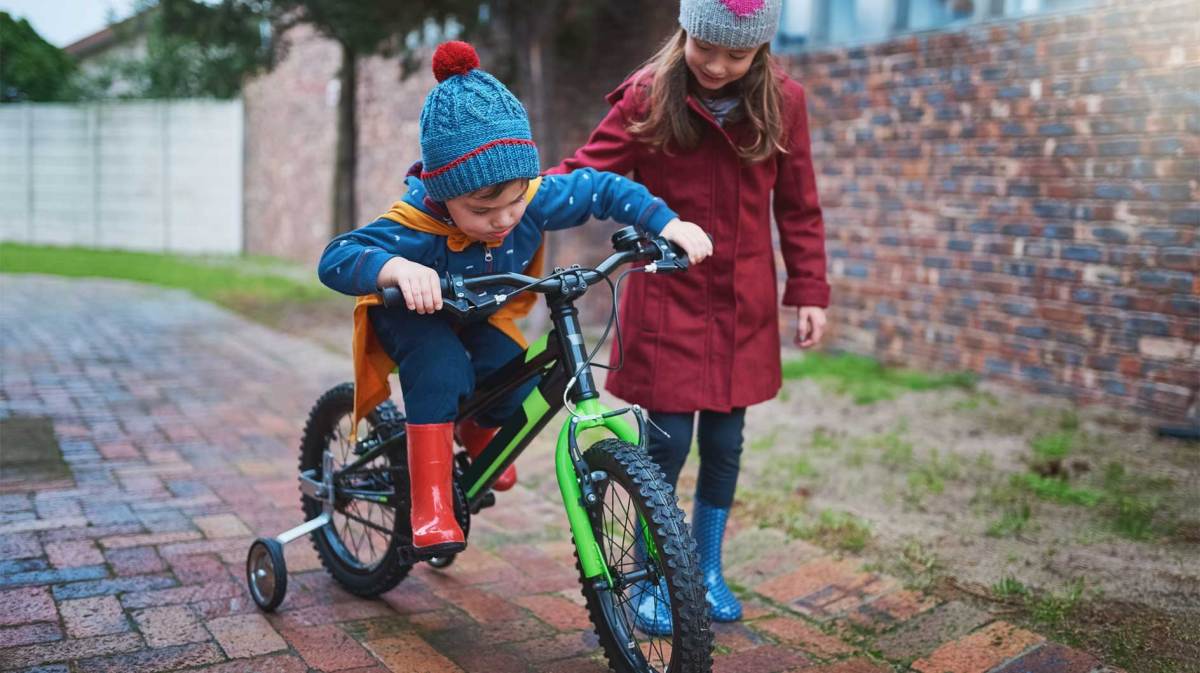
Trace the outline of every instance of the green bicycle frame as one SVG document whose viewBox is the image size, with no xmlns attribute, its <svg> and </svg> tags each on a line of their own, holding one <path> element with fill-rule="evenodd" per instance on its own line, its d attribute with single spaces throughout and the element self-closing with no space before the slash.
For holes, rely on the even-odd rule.
<svg viewBox="0 0 1200 673">
<path fill-rule="evenodd" d="M 460 419 L 473 417 L 489 408 L 490 404 L 535 377 L 541 377 L 539 383 L 527 395 L 519 408 L 501 427 L 491 442 L 465 470 L 460 479 L 472 510 L 477 512 L 496 478 L 514 461 L 564 405 L 564 393 L 570 384 L 574 395 L 585 396 L 581 391 L 594 391 L 589 368 L 581 367 L 586 358 L 573 309 L 568 313 L 555 316 L 555 330 L 532 343 L 521 357 L 516 358 L 480 384 L 472 398 L 461 408 Z M 612 579 L 602 556 L 583 497 L 579 474 L 571 456 L 572 428 L 575 434 L 594 428 L 604 428 L 621 440 L 637 445 L 640 439 L 638 431 L 627 421 L 603 406 L 593 393 L 577 401 L 575 423 L 568 417 L 559 433 L 555 454 L 556 476 L 583 573 L 588 578 Z M 657 551 L 651 543 L 647 547 L 656 557 Z M 642 521 L 643 535 L 648 535 L 646 523 Z M 579 376 L 572 378 L 569 372 L 579 372 Z"/>
</svg>

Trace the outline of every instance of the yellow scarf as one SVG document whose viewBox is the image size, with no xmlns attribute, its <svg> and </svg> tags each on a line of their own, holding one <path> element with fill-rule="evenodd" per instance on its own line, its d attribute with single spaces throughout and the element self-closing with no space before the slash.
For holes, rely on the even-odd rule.
<svg viewBox="0 0 1200 673">
<path fill-rule="evenodd" d="M 378 341 L 368 316 L 367 308 L 383 303 L 378 294 L 358 296 L 354 310 L 353 358 L 355 385 L 353 421 L 356 435 L 359 420 L 391 396 L 388 376 L 396 365 Z M 382 217 L 414 230 L 446 237 L 447 247 L 454 252 L 461 252 L 476 241 L 452 225 L 442 222 L 407 202 L 399 201 Z M 536 294 L 524 293 L 510 300 L 488 318 L 488 322 L 511 338 L 523 348 L 527 348 L 527 342 L 516 324 L 516 320 L 527 315 L 536 301 Z M 543 242 L 524 270 L 527 275 L 538 276 L 542 275 L 545 246 Z M 524 197 L 527 203 L 532 200 L 541 184 L 541 177 L 531 181 Z M 503 241 L 487 242 L 488 247 L 498 247 Z"/>
</svg>

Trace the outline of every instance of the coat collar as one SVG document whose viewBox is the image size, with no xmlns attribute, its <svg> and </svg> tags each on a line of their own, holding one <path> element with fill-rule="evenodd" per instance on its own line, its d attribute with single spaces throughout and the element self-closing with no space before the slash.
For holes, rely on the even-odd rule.
<svg viewBox="0 0 1200 673">
<path fill-rule="evenodd" d="M 689 94 L 687 101 L 688 107 L 699 116 L 727 142 L 735 151 L 739 146 L 738 139 L 748 143 L 749 128 L 748 122 L 743 119 L 735 122 L 727 127 L 718 123 L 712 115 L 693 95 Z M 644 69 L 633 74 L 606 96 L 606 101 L 611 105 L 615 105 L 628 95 L 637 96 L 636 101 L 639 107 L 644 106 L 645 99 L 649 94 L 652 77 L 648 71 Z"/>
</svg>

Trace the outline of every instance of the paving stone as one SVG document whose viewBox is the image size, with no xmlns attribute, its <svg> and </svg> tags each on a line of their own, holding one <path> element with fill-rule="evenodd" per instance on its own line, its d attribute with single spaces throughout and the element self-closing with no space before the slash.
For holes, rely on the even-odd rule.
<svg viewBox="0 0 1200 673">
<path fill-rule="evenodd" d="M 530 670 L 529 664 L 523 656 L 502 650 L 492 649 L 485 651 L 468 648 L 459 648 L 446 653 L 465 673 L 526 673 Z M 557 664 L 561 662 L 556 661 L 550 663 Z"/>
<path fill-rule="evenodd" d="M 193 610 L 189 606 L 176 605 L 150 608 L 134 611 L 132 615 L 148 645 L 152 647 L 162 647 L 206 641 L 211 637 Z"/>
<path fill-rule="evenodd" d="M 133 547 L 105 551 L 104 555 L 114 573 L 118 576 L 126 576 L 157 573 L 166 569 L 166 563 L 161 559 L 154 547 Z"/>
<path fill-rule="evenodd" d="M 878 632 L 889 630 L 897 625 L 929 610 L 937 605 L 937 600 L 916 592 L 904 590 L 889 593 L 859 606 L 848 615 L 851 621 L 861 626 L 871 628 Z"/>
<path fill-rule="evenodd" d="M 0 534 L 0 558 L 11 560 L 25 558 L 38 557 L 43 555 L 42 547 L 34 533 L 18 533 L 16 534 Z"/>
<path fill-rule="evenodd" d="M 912 668 L 921 673 L 944 673 L 949 670 L 958 673 L 985 673 L 1005 661 L 1043 642 L 1043 637 L 1004 622 L 994 622 L 984 628 L 957 640 L 944 644 L 928 656 L 913 663 Z"/>
<path fill-rule="evenodd" d="M 244 583 L 240 585 L 230 581 L 184 586 L 155 590 L 133 592 L 125 594 L 122 598 L 123 605 L 128 608 L 141 608 L 176 604 L 193 603 L 201 601 L 244 596 L 246 591 Z"/>
<path fill-rule="evenodd" d="M 51 542 L 45 544 L 44 547 L 50 563 L 57 568 L 65 568 L 103 564 L 105 560 L 100 551 L 92 540 L 77 540 L 75 541 Z"/>
<path fill-rule="evenodd" d="M 193 517 L 192 521 L 204 534 L 208 538 L 244 537 L 251 536 L 251 532 L 237 516 L 232 514 L 218 514 L 220 515 L 201 516 Z"/>
<path fill-rule="evenodd" d="M 48 584 L 55 584 L 102 578 L 107 576 L 107 568 L 99 565 L 17 573 L 0 577 L 0 587 Z"/>
<path fill-rule="evenodd" d="M 160 545 L 184 541 L 195 540 L 201 537 L 201 533 L 194 531 L 176 531 L 172 532 L 140 534 L 134 535 L 120 535 L 103 538 L 99 542 L 106 550 L 133 547 Z"/>
<path fill-rule="evenodd" d="M 199 584 L 224 583 L 235 580 L 240 580 L 244 571 L 244 566 L 237 576 L 232 575 L 227 567 L 217 556 L 209 554 L 187 556 L 175 556 L 169 557 L 169 564 L 172 572 L 182 585 Z M 242 563 L 245 560 L 243 551 Z"/>
<path fill-rule="evenodd" d="M 61 640 L 63 636 L 61 629 L 58 624 L 49 622 L 39 622 L 17 626 L 0 627 L 0 649 L 53 641 Z M 0 661 L 4 660 L 2 654 L 0 654 Z"/>
<path fill-rule="evenodd" d="M 460 667 L 440 653 L 414 633 L 395 637 L 368 641 L 363 644 L 368 648 L 389 671 L 411 673 L 464 673 Z"/>
<path fill-rule="evenodd" d="M 995 673 L 1090 673 L 1101 666 L 1101 662 L 1091 655 L 1056 643 L 1048 643 L 995 670 Z"/>
<path fill-rule="evenodd" d="M 800 653 L 772 645 L 765 645 L 760 647 L 732 654 L 715 656 L 713 666 L 713 673 L 779 673 L 805 664 L 808 660 Z"/>
<path fill-rule="evenodd" d="M 130 629 L 117 597 L 104 595 L 95 597 L 61 601 L 58 607 L 68 634 L 74 638 L 83 638 L 124 632 Z"/>
<path fill-rule="evenodd" d="M 4 666 L 10 668 L 18 668 L 104 655 L 119 652 L 127 652 L 140 649 L 143 644 L 140 637 L 133 633 L 118 634 L 75 640 L 69 640 L 12 648 L 4 651 Z"/>
<path fill-rule="evenodd" d="M 789 617 L 777 617 L 754 622 L 753 627 L 773 637 L 783 644 L 798 648 L 819 658 L 826 659 L 853 653 L 854 649 L 839 639 L 827 634 L 797 618 Z"/>
<path fill-rule="evenodd" d="M 509 644 L 509 648 L 521 655 L 528 661 L 535 662 L 541 662 L 572 657 L 592 652 L 599 645 L 594 632 L 571 632 L 547 637 L 537 638 Z"/>
<path fill-rule="evenodd" d="M 523 596 L 515 600 L 518 604 L 528 609 L 544 622 L 559 630 L 580 630 L 592 628 L 591 623 L 584 609 L 560 596 L 554 595 L 536 595 L 534 596 Z"/>
<path fill-rule="evenodd" d="M 334 624 L 282 630 L 283 635 L 310 666 L 320 670 L 332 671 L 372 665 L 376 663 L 369 653 L 343 630 Z"/>
<path fill-rule="evenodd" d="M 731 652 L 737 652 L 752 649 L 769 643 L 768 641 L 757 632 L 753 630 L 743 622 L 722 623 L 714 622 L 710 625 L 714 635 L 714 641 L 718 647 Z"/>
<path fill-rule="evenodd" d="M 231 658 L 250 657 L 287 649 L 287 644 L 262 615 L 256 613 L 212 619 L 205 624 L 207 628 L 221 646 L 227 656 Z"/>
<path fill-rule="evenodd" d="M 77 662 L 76 667 L 77 673 L 127 673 L 133 671 L 140 673 L 157 673 L 224 661 L 225 658 L 215 643 L 194 644 L 143 650 L 130 653 L 100 657 Z"/>
<path fill-rule="evenodd" d="M 206 673 L 307 673 L 308 667 L 299 657 L 289 654 L 278 654 L 230 661 L 197 669 Z"/>
<path fill-rule="evenodd" d="M 862 658 L 856 658 L 832 664 L 796 669 L 796 673 L 891 673 L 893 669 L 889 666 Z"/>
<path fill-rule="evenodd" d="M 895 631 L 877 638 L 874 645 L 885 657 L 892 660 L 910 661 L 931 652 L 941 644 L 960 637 L 991 621 L 991 615 L 957 601 L 942 605 L 904 624 Z"/>
<path fill-rule="evenodd" d="M 55 599 L 60 601 L 70 599 L 130 592 L 138 592 L 168 587 L 176 585 L 176 580 L 168 575 L 146 575 L 89 581 L 77 582 L 55 586 L 53 592 Z"/>
<path fill-rule="evenodd" d="M 25 587 L 0 591 L 0 620 L 0 626 L 7 625 L 18 625 L 43 621 L 58 621 L 58 613 L 49 588 L 44 587 Z"/>
</svg>

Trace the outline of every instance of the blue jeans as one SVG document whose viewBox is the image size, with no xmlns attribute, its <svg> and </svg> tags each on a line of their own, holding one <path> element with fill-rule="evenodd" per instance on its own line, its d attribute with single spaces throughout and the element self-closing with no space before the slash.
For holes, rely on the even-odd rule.
<svg viewBox="0 0 1200 673">
<path fill-rule="evenodd" d="M 379 342 L 398 367 L 407 421 L 418 425 L 455 421 L 460 406 L 474 391 L 476 383 L 522 353 L 523 349 L 507 335 L 485 321 L 458 324 L 441 313 L 423 315 L 401 308 L 371 307 L 368 314 Z M 498 427 L 513 414 L 536 383 L 534 378 L 481 414 L 476 421 L 483 427 Z"/>
<path fill-rule="evenodd" d="M 743 446 L 743 433 L 745 408 L 735 408 L 729 413 L 699 411 L 698 440 L 700 455 L 700 468 L 696 496 L 713 506 L 728 509 L 733 503 Z M 649 432 L 648 452 L 663 471 L 670 484 L 675 487 L 690 450 L 697 413 L 667 413 L 650 411 L 651 420 L 669 434 L 669 438 L 651 425 Z"/>
</svg>

